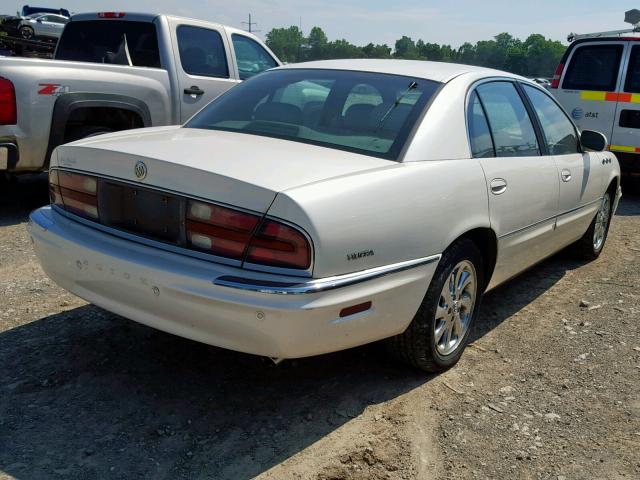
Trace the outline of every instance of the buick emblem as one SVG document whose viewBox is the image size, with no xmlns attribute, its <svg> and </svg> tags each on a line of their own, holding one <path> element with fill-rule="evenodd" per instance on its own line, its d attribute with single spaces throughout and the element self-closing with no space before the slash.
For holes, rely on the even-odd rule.
<svg viewBox="0 0 640 480">
<path fill-rule="evenodd" d="M 141 180 L 145 178 L 147 174 L 147 167 L 145 163 L 141 161 L 139 161 L 135 164 L 134 168 L 134 172 L 136 176 L 139 180 Z"/>
</svg>

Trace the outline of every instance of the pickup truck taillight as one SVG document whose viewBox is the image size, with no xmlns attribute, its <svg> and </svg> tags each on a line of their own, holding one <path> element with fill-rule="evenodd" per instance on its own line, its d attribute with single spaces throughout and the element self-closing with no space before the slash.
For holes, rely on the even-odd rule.
<svg viewBox="0 0 640 480">
<path fill-rule="evenodd" d="M 17 122 L 17 111 L 15 91 L 14 85 L 10 80 L 0 77 L 0 125 L 15 125 Z"/>
<path fill-rule="evenodd" d="M 52 169 L 49 174 L 49 182 L 51 203 L 79 216 L 92 220 L 98 220 L 97 191 L 97 178 L 92 176 L 63 171 Z"/>
<path fill-rule="evenodd" d="M 559 88 L 560 80 L 563 73 L 564 67 L 564 63 L 560 63 L 557 68 L 551 82 L 551 88 L 555 89 Z"/>
<path fill-rule="evenodd" d="M 305 235 L 298 230 L 275 220 L 267 219 L 262 220 L 260 216 L 199 201 L 189 200 L 187 207 L 187 217 L 186 230 L 189 247 L 202 251 L 255 264 L 298 269 L 308 269 L 311 261 L 311 247 Z"/>
</svg>

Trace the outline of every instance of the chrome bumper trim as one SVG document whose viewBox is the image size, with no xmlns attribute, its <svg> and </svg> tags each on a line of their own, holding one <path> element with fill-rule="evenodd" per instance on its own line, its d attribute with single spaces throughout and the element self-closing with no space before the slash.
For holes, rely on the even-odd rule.
<svg viewBox="0 0 640 480">
<path fill-rule="evenodd" d="M 227 275 L 219 277 L 213 280 L 214 285 L 268 294 L 290 295 L 316 293 L 348 286 L 375 279 L 380 277 L 440 261 L 441 255 L 432 255 L 434 256 L 425 257 L 347 274 L 293 283 L 268 281 L 252 278 L 245 278 Z"/>
</svg>

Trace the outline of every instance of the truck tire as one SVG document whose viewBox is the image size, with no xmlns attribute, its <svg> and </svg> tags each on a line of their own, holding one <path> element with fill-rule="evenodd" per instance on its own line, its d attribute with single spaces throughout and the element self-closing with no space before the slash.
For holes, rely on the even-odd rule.
<svg viewBox="0 0 640 480">
<path fill-rule="evenodd" d="M 28 26 L 21 26 L 19 30 L 20 36 L 24 39 L 29 40 L 34 38 L 35 33 L 32 27 Z"/>
<path fill-rule="evenodd" d="M 71 131 L 69 138 L 69 142 L 100 135 L 113 132 L 115 131 L 107 127 L 101 126 L 82 126 Z"/>
<path fill-rule="evenodd" d="M 406 331 L 385 341 L 390 353 L 401 361 L 428 372 L 438 372 L 448 369 L 457 363 L 465 348 L 477 317 L 484 289 L 484 272 L 482 255 L 475 243 L 468 239 L 461 239 L 452 245 L 443 255 L 417 313 Z M 467 285 L 462 289 L 458 289 L 458 285 Z"/>
</svg>

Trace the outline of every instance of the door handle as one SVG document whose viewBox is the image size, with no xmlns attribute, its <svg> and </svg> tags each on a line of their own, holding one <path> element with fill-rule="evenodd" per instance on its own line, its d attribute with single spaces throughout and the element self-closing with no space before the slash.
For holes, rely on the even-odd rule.
<svg viewBox="0 0 640 480">
<path fill-rule="evenodd" d="M 492 194 L 496 195 L 500 195 L 504 193 L 507 189 L 507 181 L 501 178 L 495 178 L 497 179 L 493 179 L 490 183 L 490 189 Z"/>
<path fill-rule="evenodd" d="M 189 88 L 185 88 L 184 91 L 185 94 L 195 97 L 203 95 L 205 92 L 197 86 L 192 86 Z"/>
<path fill-rule="evenodd" d="M 570 171 L 567 169 L 563 169 L 561 173 L 561 177 L 563 182 L 568 182 L 572 179 L 572 175 Z"/>
</svg>

